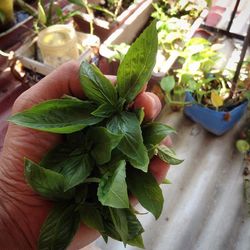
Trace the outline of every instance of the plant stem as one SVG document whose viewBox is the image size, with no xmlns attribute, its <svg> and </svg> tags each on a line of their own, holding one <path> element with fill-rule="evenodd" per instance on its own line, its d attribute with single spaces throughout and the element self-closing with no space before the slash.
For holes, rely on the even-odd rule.
<svg viewBox="0 0 250 250">
<path fill-rule="evenodd" d="M 82 2 L 84 6 L 85 7 L 87 12 L 91 18 L 90 23 L 90 34 L 92 34 L 93 36 L 94 30 L 94 25 L 93 20 L 94 22 L 94 16 L 93 12 L 90 7 L 87 0 L 82 0 Z"/>
<path fill-rule="evenodd" d="M 115 10 L 115 14 L 114 12 L 115 17 L 114 18 L 116 19 L 119 13 L 122 6 L 123 0 L 119 0 L 117 6 Z"/>
<path fill-rule="evenodd" d="M 115 18 L 115 15 L 111 12 L 105 8 L 103 7 L 101 7 L 97 5 L 92 4 L 88 4 L 89 8 L 99 11 L 100 11 L 108 15 L 108 16 L 112 16 L 110 17 Z"/>
<path fill-rule="evenodd" d="M 50 0 L 49 8 L 48 13 L 47 24 L 45 25 L 50 26 L 52 23 L 52 17 L 53 15 L 52 14 L 54 1 L 52 0 Z"/>
</svg>

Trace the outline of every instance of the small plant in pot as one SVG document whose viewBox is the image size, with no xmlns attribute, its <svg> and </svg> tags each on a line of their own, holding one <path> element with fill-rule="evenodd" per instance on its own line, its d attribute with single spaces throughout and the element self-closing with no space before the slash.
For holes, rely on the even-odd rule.
<svg viewBox="0 0 250 250">
<path fill-rule="evenodd" d="M 215 50 L 216 45 L 211 45 L 211 43 L 205 39 L 201 38 L 192 38 L 187 44 L 185 49 L 180 55 L 179 63 L 182 65 L 182 68 L 175 70 L 176 75 L 163 78 L 161 82 L 161 87 L 166 91 L 166 100 L 170 103 L 178 107 L 179 109 L 184 106 L 184 113 L 194 121 L 202 125 L 208 131 L 216 135 L 222 135 L 232 128 L 245 112 L 247 108 L 249 91 L 246 82 L 243 78 L 248 78 L 242 72 L 236 86 L 235 82 L 235 78 L 232 72 L 228 70 L 216 69 L 216 66 L 221 57 Z M 247 68 L 246 66 L 244 71 L 246 72 Z"/>
<path fill-rule="evenodd" d="M 230 71 L 217 69 L 215 67 L 220 57 L 215 58 L 217 55 L 212 56 L 214 61 L 206 59 L 206 63 L 201 68 L 192 75 L 186 75 L 184 74 L 187 91 L 185 97 L 185 101 L 194 103 L 191 105 L 187 105 L 184 109 L 184 113 L 193 120 L 201 125 L 210 132 L 216 135 L 222 135 L 231 129 L 240 119 L 245 112 L 248 106 L 249 90 L 243 79 L 249 75 L 240 74 L 240 70 L 243 62 L 240 61 L 234 74 Z M 244 56 L 242 53 L 242 59 L 243 61 Z M 192 65 L 195 67 L 196 63 Z M 199 63 L 196 62 L 198 67 Z M 183 74 L 181 76 L 183 79 Z"/>
<path fill-rule="evenodd" d="M 195 20 L 200 14 L 201 12 L 207 5 L 206 1 L 201 1 L 196 3 L 191 1 L 158 1 L 157 3 L 153 3 L 154 11 L 152 14 L 152 17 L 157 20 L 157 27 L 159 43 L 159 48 L 157 57 L 157 63 L 154 71 L 156 74 L 168 71 L 168 58 L 172 55 L 177 55 L 184 48 L 185 44 L 189 38 L 189 34 L 192 25 Z"/>
<path fill-rule="evenodd" d="M 160 83 L 161 88 L 165 91 L 165 100 L 170 106 L 173 111 L 178 111 L 182 109 L 186 105 L 191 103 L 189 102 L 185 102 L 185 93 L 188 91 L 192 92 L 196 91 L 199 92 L 200 87 L 203 83 L 202 80 L 210 73 L 216 62 L 220 57 L 220 56 L 208 40 L 201 38 L 192 38 L 187 42 L 183 51 L 179 51 L 179 58 L 175 66 L 178 69 L 171 69 L 170 74 L 162 79 Z"/>
<path fill-rule="evenodd" d="M 103 41 L 116 29 L 121 26 L 124 22 L 140 5 L 140 4 L 144 2 L 143 0 L 136 1 L 132 0 L 107 0 L 103 1 L 97 0 L 67 0 L 70 2 L 80 7 L 83 13 L 74 17 L 74 19 L 78 26 L 81 31 L 97 35 Z"/>
</svg>

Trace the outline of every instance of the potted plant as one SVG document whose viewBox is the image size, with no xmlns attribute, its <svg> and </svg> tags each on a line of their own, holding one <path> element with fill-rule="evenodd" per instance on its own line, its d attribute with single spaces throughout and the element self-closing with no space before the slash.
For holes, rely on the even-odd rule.
<svg viewBox="0 0 250 250">
<path fill-rule="evenodd" d="M 193 103 L 184 107 L 184 113 L 193 120 L 201 125 L 210 132 L 216 135 L 221 135 L 229 131 L 245 112 L 247 108 L 249 95 L 249 89 L 245 81 L 249 76 L 249 67 L 245 66 L 246 74 L 241 74 L 239 80 L 238 78 L 240 71 L 242 60 L 238 65 L 234 75 L 232 71 L 217 69 L 215 67 L 219 57 L 206 40 L 201 38 L 194 38 L 197 46 L 189 47 L 190 53 L 186 54 L 187 50 L 184 50 L 183 55 L 185 57 L 182 69 L 178 71 L 177 75 L 185 93 L 185 102 Z M 199 41 L 203 41 L 206 48 L 201 51 L 201 46 Z M 241 56 L 243 61 L 243 53 Z"/>
<path fill-rule="evenodd" d="M 185 104 L 185 95 L 186 91 L 192 92 L 199 89 L 202 84 L 202 80 L 205 76 L 209 74 L 215 65 L 220 56 L 214 48 L 209 41 L 203 38 L 198 38 L 194 37 L 189 40 L 186 44 L 184 49 L 178 53 L 179 57 L 178 61 L 176 61 L 175 70 L 174 67 L 170 70 L 169 75 L 160 80 L 160 85 L 165 93 L 165 100 L 170 106 L 172 110 L 177 111 L 181 109 Z"/>
<path fill-rule="evenodd" d="M 40 0 L 38 3 L 38 14 L 35 23 L 35 31 L 32 37 L 21 47 L 16 51 L 16 55 L 25 67 L 35 72 L 45 75 L 49 74 L 53 70 L 62 63 L 72 59 L 78 59 L 80 60 L 85 59 L 89 60 L 93 53 L 92 47 L 99 47 L 100 42 L 99 38 L 93 35 L 80 32 L 75 32 L 71 17 L 75 15 L 78 11 L 71 7 L 73 6 L 66 6 L 63 8 L 53 1 L 50 1 L 49 5 L 45 6 Z M 66 46 L 68 50 L 64 50 Z"/>
<path fill-rule="evenodd" d="M 126 21 L 128 17 L 138 9 L 145 0 L 141 0 L 137 1 L 131 0 L 123 1 L 125 0 L 108 0 L 102 1 L 96 0 L 98 1 L 76 0 L 70 0 L 68 1 L 77 5 L 82 8 L 84 12 L 80 15 L 75 15 L 74 19 L 78 25 L 81 31 L 88 33 L 92 33 L 98 36 L 103 41 L 118 28 Z"/>
<path fill-rule="evenodd" d="M 156 3 L 153 3 L 154 11 L 151 16 L 157 20 L 157 25 L 159 44 L 158 54 L 158 58 L 156 66 L 155 66 L 153 75 L 156 77 L 161 78 L 166 74 L 178 56 L 180 51 L 184 48 L 185 43 L 191 38 L 196 30 L 201 24 L 208 13 L 206 7 L 208 6 L 207 1 L 165 1 L 161 0 Z"/>
<path fill-rule="evenodd" d="M 120 60 L 125 54 L 130 44 L 134 41 L 137 36 L 141 31 L 147 24 L 153 9 L 152 4 L 152 0 L 146 0 L 126 21 L 124 24 L 113 33 L 109 37 L 100 47 L 99 54 L 100 54 L 99 67 L 102 72 L 106 74 L 116 74 Z"/>
</svg>

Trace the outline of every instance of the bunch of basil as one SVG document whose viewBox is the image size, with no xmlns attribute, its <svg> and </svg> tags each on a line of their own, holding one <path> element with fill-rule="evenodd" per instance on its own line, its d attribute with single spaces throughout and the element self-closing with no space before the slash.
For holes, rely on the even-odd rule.
<svg viewBox="0 0 250 250">
<path fill-rule="evenodd" d="M 173 151 L 160 143 L 168 134 L 175 131 L 171 127 L 157 122 L 143 122 L 143 110 L 130 110 L 129 105 L 135 98 L 149 79 L 156 60 L 157 46 L 157 33 L 154 21 L 139 37 L 130 48 L 119 68 L 117 76 L 117 85 L 115 86 L 93 65 L 83 61 L 80 68 L 80 78 L 82 87 L 87 100 L 82 100 L 68 96 L 61 99 L 51 100 L 38 104 L 30 109 L 12 116 L 9 120 L 16 124 L 34 129 L 56 133 L 65 134 L 65 141 L 47 154 L 38 165 L 27 158 L 25 162 L 25 177 L 32 188 L 42 196 L 56 203 L 44 224 L 41 230 L 39 241 L 39 249 L 64 249 L 69 245 L 81 222 L 90 227 L 98 230 L 107 243 L 108 236 L 127 244 L 143 248 L 143 241 L 141 235 L 144 230 L 129 202 L 128 192 L 134 195 L 141 204 L 145 208 L 154 215 L 156 219 L 160 216 L 163 205 L 163 197 L 160 187 L 148 169 L 150 159 L 157 154 L 163 160 L 170 164 L 178 164 L 182 161 L 177 159 Z"/>
</svg>

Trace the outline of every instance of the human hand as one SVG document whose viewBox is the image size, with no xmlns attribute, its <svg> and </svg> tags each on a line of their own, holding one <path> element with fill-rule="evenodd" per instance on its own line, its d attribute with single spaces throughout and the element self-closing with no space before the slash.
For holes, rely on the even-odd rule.
<svg viewBox="0 0 250 250">
<path fill-rule="evenodd" d="M 35 162 L 40 162 L 43 156 L 62 140 L 61 135 L 38 131 L 10 124 L 6 136 L 3 149 L 0 157 L 1 161 L 0 178 L 0 193 L 1 197 L 0 202 L 0 226 L 1 230 L 0 237 L 0 249 L 36 249 L 39 235 L 41 227 L 47 216 L 53 204 L 32 191 L 24 179 L 23 160 L 25 156 Z M 79 98 L 84 98 L 79 80 L 79 64 L 75 62 L 69 62 L 60 67 L 24 93 L 17 99 L 13 107 L 13 113 L 20 112 L 46 100 L 60 98 L 65 94 L 75 96 Z M 68 249 L 78 249 L 89 244 L 99 236 L 98 232 L 82 225 Z M 169 166 L 158 159 L 154 158 L 150 165 L 150 169 L 159 183 L 166 175 Z M 153 118 L 160 112 L 160 107 L 157 103 L 157 98 L 148 98 L 147 105 L 145 109 L 146 118 Z M 139 95 L 143 104 L 146 97 L 148 95 L 144 93 Z M 116 78 L 110 77 L 111 82 Z"/>
</svg>

